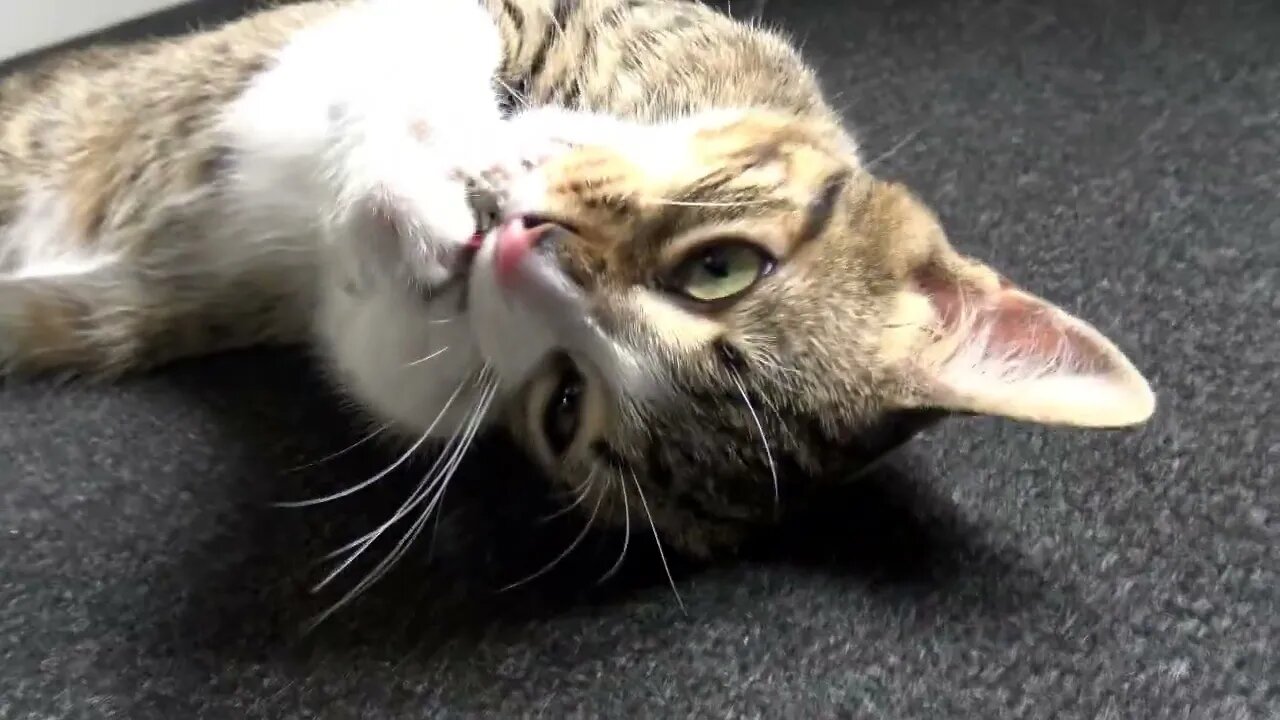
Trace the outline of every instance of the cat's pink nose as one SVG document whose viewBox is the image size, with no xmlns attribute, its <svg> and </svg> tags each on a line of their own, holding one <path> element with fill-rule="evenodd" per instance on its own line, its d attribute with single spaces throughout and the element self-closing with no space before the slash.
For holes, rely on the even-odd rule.
<svg viewBox="0 0 1280 720">
<path fill-rule="evenodd" d="M 527 255 L 534 251 L 547 233 L 555 227 L 553 224 L 522 217 L 509 220 L 497 229 L 495 253 L 496 274 L 500 282 L 506 283 L 510 281 Z"/>
</svg>

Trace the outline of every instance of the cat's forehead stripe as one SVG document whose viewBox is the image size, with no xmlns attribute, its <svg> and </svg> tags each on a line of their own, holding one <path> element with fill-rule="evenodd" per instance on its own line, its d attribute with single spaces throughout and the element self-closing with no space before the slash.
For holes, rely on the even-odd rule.
<svg viewBox="0 0 1280 720">
<path fill-rule="evenodd" d="M 803 244 L 821 235 L 830 223 L 841 195 L 847 186 L 851 176 L 851 171 L 847 169 L 840 169 L 831 174 L 822 184 L 818 193 L 807 208 L 805 218 L 797 235 L 797 244 Z"/>
</svg>

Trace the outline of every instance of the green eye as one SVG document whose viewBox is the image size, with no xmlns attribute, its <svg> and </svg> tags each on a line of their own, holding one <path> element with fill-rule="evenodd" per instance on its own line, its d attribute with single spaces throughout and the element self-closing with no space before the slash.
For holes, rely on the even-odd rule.
<svg viewBox="0 0 1280 720">
<path fill-rule="evenodd" d="M 742 241 L 734 241 L 699 247 L 688 256 L 674 269 L 667 284 L 670 289 L 698 302 L 716 302 L 733 298 L 750 289 L 758 280 L 772 271 L 775 263 L 772 257 L 755 246 Z"/>
</svg>

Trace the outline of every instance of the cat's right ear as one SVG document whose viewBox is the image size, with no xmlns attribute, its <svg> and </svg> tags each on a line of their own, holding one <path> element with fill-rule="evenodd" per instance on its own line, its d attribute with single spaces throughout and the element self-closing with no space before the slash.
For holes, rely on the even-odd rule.
<svg viewBox="0 0 1280 720">
<path fill-rule="evenodd" d="M 945 246 L 912 269 L 905 287 L 895 300 L 895 312 L 883 334 L 882 348 L 905 379 L 902 406 L 943 408 L 956 411 L 995 415 L 1035 422 L 1086 427 L 1123 427 L 1143 423 L 1154 413 L 1155 397 L 1147 381 L 1116 345 L 1088 323 L 1048 301 L 1011 284 L 982 263 L 961 256 Z"/>
</svg>

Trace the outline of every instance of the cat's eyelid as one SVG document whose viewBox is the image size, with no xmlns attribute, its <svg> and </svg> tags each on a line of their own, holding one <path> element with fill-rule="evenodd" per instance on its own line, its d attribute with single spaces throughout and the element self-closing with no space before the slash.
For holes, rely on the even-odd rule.
<svg viewBox="0 0 1280 720">
<path fill-rule="evenodd" d="M 725 243 L 736 242 L 754 246 L 773 258 L 775 262 L 781 262 L 789 253 L 790 248 L 784 237 L 767 227 L 766 223 L 757 222 L 753 223 L 739 222 L 700 228 L 675 238 L 664 246 L 657 265 L 665 271 L 670 271 L 699 249 Z"/>
</svg>

